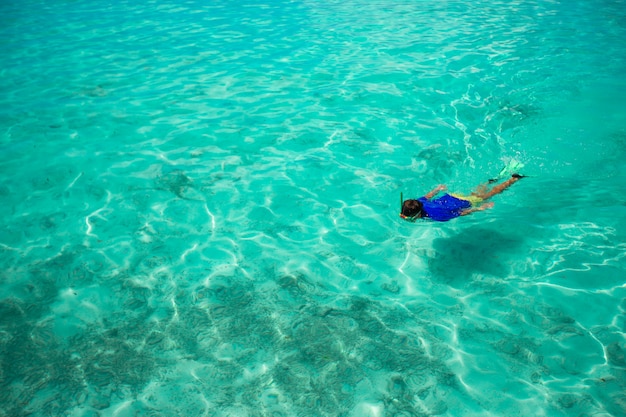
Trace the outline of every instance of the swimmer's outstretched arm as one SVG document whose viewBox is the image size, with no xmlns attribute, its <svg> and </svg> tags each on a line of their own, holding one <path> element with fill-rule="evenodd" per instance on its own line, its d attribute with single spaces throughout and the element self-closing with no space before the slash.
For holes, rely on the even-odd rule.
<svg viewBox="0 0 626 417">
<path fill-rule="evenodd" d="M 467 209 L 461 211 L 461 216 L 469 215 L 470 214 L 474 212 L 482 211 L 493 207 L 495 203 L 491 202 L 487 202 L 489 203 L 482 204 L 481 206 Z"/>
<path fill-rule="evenodd" d="M 440 185 L 439 185 L 434 189 L 425 195 L 424 197 L 429 200 L 441 191 L 443 191 L 447 189 L 446 185 L 442 185 L 444 184 Z"/>
</svg>

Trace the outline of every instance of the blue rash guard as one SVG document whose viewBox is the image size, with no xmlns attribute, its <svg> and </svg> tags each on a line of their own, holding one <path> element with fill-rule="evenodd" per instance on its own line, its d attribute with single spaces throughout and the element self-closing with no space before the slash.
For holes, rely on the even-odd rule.
<svg viewBox="0 0 626 417">
<path fill-rule="evenodd" d="M 469 201 L 457 198 L 448 194 L 444 194 L 443 196 L 438 198 L 429 200 L 424 197 L 421 197 L 417 200 L 423 204 L 423 217 L 429 218 L 436 221 L 444 222 L 460 216 L 463 210 L 471 207 L 472 205 Z"/>
</svg>

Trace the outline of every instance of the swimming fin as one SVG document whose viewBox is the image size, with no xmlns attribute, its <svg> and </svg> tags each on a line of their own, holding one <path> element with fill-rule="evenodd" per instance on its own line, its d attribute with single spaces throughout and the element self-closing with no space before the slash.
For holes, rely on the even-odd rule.
<svg viewBox="0 0 626 417">
<path fill-rule="evenodd" d="M 508 177 L 515 173 L 519 172 L 525 165 L 512 157 L 506 164 L 499 173 L 497 177 L 489 180 L 489 184 L 490 183 L 496 182 Z"/>
</svg>

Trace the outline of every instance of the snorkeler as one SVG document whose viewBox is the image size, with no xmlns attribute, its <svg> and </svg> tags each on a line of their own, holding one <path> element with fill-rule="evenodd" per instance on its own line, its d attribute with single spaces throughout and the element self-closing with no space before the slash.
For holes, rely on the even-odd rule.
<svg viewBox="0 0 626 417">
<path fill-rule="evenodd" d="M 419 218 L 427 218 L 436 221 L 447 221 L 457 217 L 466 215 L 493 207 L 493 202 L 484 202 L 493 196 L 502 192 L 516 182 L 525 177 L 518 174 L 512 174 L 511 178 L 502 183 L 495 186 L 489 190 L 486 184 L 482 184 L 473 192 L 469 196 L 465 196 L 457 194 L 445 194 L 439 198 L 433 199 L 439 192 L 447 189 L 446 185 L 440 185 L 427 194 L 417 199 L 408 199 L 403 202 L 401 194 L 401 210 L 400 217 L 409 221 L 414 221 Z M 495 180 L 490 180 L 489 183 L 495 182 Z"/>
</svg>

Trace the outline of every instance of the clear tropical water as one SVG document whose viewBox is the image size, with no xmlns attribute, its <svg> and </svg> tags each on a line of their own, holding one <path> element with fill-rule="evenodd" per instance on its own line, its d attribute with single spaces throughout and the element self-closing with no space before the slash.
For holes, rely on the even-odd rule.
<svg viewBox="0 0 626 417">
<path fill-rule="evenodd" d="M 332 1 L 288 0 L 105 2 L 100 0 L 2 1 L 0 20 L 0 416 L 626 416 L 626 258 L 626 1 Z M 495 208 L 445 223 L 404 223 L 398 216 L 400 192 L 417 198 L 441 182 L 462 193 L 496 174 L 511 157 L 524 162 L 526 178 L 495 199 Z"/>
</svg>

